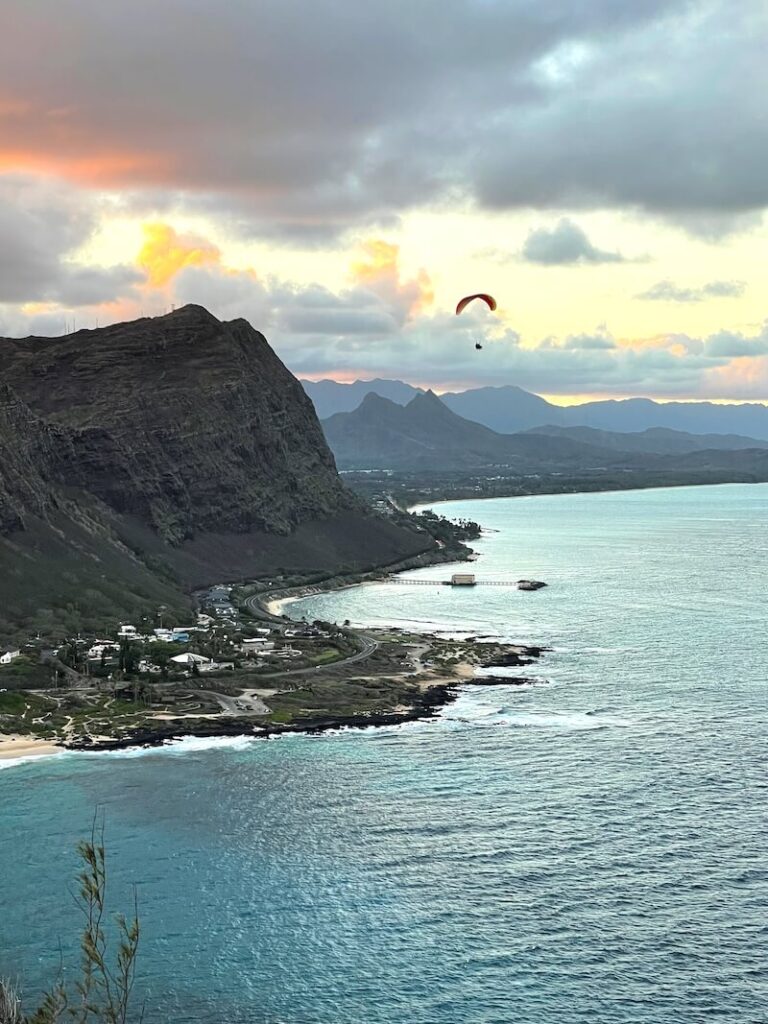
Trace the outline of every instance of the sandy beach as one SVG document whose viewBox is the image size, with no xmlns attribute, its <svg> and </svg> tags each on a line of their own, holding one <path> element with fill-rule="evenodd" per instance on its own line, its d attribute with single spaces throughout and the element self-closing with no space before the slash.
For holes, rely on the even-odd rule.
<svg viewBox="0 0 768 1024">
<path fill-rule="evenodd" d="M 41 740 L 15 734 L 0 734 L 0 761 L 16 760 L 22 758 L 43 756 L 61 753 L 64 748 L 47 740 Z"/>
<path fill-rule="evenodd" d="M 268 614 L 275 616 L 282 616 L 286 607 L 292 603 L 301 599 L 300 596 L 293 596 L 291 597 L 275 598 L 264 603 L 264 607 Z"/>
<path fill-rule="evenodd" d="M 307 597 L 319 594 L 323 594 L 373 585 L 380 584 L 384 580 L 378 579 L 365 579 L 350 583 L 342 583 L 337 586 L 327 587 L 322 585 L 301 587 L 295 592 L 285 596 L 266 600 L 263 604 L 264 609 L 271 615 L 280 616 L 285 615 L 285 609 L 290 605 Z"/>
</svg>

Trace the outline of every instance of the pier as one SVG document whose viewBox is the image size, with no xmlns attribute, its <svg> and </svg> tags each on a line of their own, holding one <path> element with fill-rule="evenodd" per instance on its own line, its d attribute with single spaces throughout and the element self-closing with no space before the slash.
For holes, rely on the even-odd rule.
<svg viewBox="0 0 768 1024">
<path fill-rule="evenodd" d="M 445 580 L 435 579 L 404 579 L 395 575 L 391 575 L 383 582 L 395 583 L 403 585 L 434 586 L 447 586 L 457 588 L 465 587 L 484 586 L 510 587 L 517 588 L 519 582 L 515 580 L 506 581 L 488 580 L 475 580 L 470 583 L 456 583 L 449 579 Z"/>
<path fill-rule="evenodd" d="M 489 586 L 513 588 L 518 590 L 531 591 L 540 590 L 548 585 L 543 582 L 529 579 L 509 580 L 478 580 L 473 574 L 461 573 L 454 573 L 448 580 L 432 579 L 405 579 L 395 574 L 388 577 L 385 582 L 395 583 L 404 585 L 427 586 L 448 586 L 454 588 L 482 586 Z"/>
</svg>

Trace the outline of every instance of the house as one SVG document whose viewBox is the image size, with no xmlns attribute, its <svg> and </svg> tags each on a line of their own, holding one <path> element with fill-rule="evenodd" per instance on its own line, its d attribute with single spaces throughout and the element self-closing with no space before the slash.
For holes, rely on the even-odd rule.
<svg viewBox="0 0 768 1024">
<path fill-rule="evenodd" d="M 4 665 L 8 665 L 21 656 L 21 650 L 10 650 L 0 655 L 0 664 Z"/>
<path fill-rule="evenodd" d="M 117 634 L 119 638 L 136 638 L 138 632 L 136 627 L 132 625 L 122 624 Z"/>
<path fill-rule="evenodd" d="M 138 667 L 138 672 L 143 673 L 158 674 L 162 671 L 161 667 L 153 664 L 145 660 L 140 660 Z"/>
<path fill-rule="evenodd" d="M 228 602 L 224 603 L 216 603 L 214 610 L 215 614 L 219 619 L 224 617 L 234 619 L 236 614 L 236 610 L 232 604 Z"/>
<path fill-rule="evenodd" d="M 212 664 L 212 660 L 198 654 L 188 652 L 171 657 L 170 661 L 175 663 L 180 666 L 191 667 L 194 663 L 202 670 L 203 666 Z"/>
<path fill-rule="evenodd" d="M 97 640 L 89 649 L 86 656 L 89 660 L 93 660 L 110 657 L 120 652 L 120 648 L 119 644 L 105 640 Z"/>
<path fill-rule="evenodd" d="M 254 637 L 256 638 L 243 639 L 239 647 L 240 652 L 245 654 L 262 653 L 274 650 L 274 642 L 270 641 L 265 637 Z"/>
</svg>

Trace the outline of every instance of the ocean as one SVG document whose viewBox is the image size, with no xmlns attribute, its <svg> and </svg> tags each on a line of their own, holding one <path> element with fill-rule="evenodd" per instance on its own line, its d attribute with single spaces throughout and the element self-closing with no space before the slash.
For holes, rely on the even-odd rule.
<svg viewBox="0 0 768 1024">
<path fill-rule="evenodd" d="M 498 637 L 548 647 L 527 687 L 467 688 L 438 719 L 399 727 L 272 740 L 186 740 L 168 749 L 104 755 L 68 754 L 0 770 L 0 975 L 19 977 L 31 994 L 75 962 L 78 913 L 71 896 L 78 839 L 89 832 L 96 808 L 105 816 L 111 905 L 128 910 L 136 883 L 143 930 L 138 979 L 147 1024 L 576 1024 L 764 1024 L 768 1019 L 768 663 L 766 592 L 768 574 L 768 484 L 709 487 L 447 503 L 442 514 L 475 518 L 485 527 L 473 570 L 480 579 L 537 578 L 550 584 L 535 594 L 504 587 L 449 589 L 381 583 L 315 597 L 290 606 L 292 614 Z M 438 565 L 409 575 L 440 580 L 452 570 Z"/>
</svg>

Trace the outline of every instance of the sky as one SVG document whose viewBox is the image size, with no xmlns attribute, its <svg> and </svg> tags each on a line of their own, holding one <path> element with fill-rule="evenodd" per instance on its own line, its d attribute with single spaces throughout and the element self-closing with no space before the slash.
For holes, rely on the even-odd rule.
<svg viewBox="0 0 768 1024">
<path fill-rule="evenodd" d="M 441 391 L 512 383 L 564 403 L 603 397 L 768 401 L 768 304 L 766 300 L 768 176 L 768 8 L 762 0 L 562 0 L 248 0 L 5 0 L 0 7 L 0 335 L 55 335 L 200 303 L 222 319 L 248 318 L 296 375 L 314 379 L 398 378 Z M 457 299 L 476 291 L 492 292 L 499 303 L 494 314 L 477 302 L 456 318 Z"/>
</svg>

